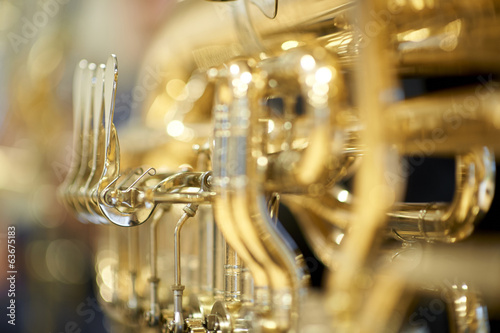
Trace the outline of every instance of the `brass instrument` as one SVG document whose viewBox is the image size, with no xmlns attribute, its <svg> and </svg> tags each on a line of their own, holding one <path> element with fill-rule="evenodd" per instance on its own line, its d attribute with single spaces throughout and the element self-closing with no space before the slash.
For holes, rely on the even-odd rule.
<svg viewBox="0 0 500 333">
<path fill-rule="evenodd" d="M 500 271 L 498 243 L 484 249 L 467 246 L 467 240 L 494 204 L 496 169 L 495 156 L 500 150 L 500 96 L 494 76 L 499 73 L 500 2 L 496 0 L 465 1 L 453 0 L 313 0 L 248 0 L 220 1 L 180 0 L 149 46 L 137 79 L 134 114 L 126 127 L 120 127 L 117 120 L 117 96 L 120 90 L 120 54 L 111 54 L 104 65 L 81 59 L 72 78 L 73 142 L 71 165 L 57 192 L 62 204 L 97 235 L 94 243 L 95 281 L 101 307 L 114 324 L 113 331 L 154 332 L 417 332 L 414 300 L 420 295 L 433 295 L 435 312 L 447 316 L 451 332 L 489 332 L 488 307 L 498 316 L 500 286 L 494 282 Z M 451 202 L 405 202 L 408 162 L 433 156 L 455 159 L 455 187 Z M 311 289 L 307 260 L 279 222 L 281 206 L 289 209 L 311 249 L 328 269 L 320 294 Z M 409 80 L 452 78 L 477 76 L 476 86 L 462 85 L 406 98 L 403 84 Z"/>
</svg>

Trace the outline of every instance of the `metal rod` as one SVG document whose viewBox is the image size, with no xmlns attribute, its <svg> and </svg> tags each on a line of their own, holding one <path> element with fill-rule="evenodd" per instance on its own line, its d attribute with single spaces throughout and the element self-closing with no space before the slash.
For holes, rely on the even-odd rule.
<svg viewBox="0 0 500 333">
<path fill-rule="evenodd" d="M 389 227 L 397 236 L 408 240 L 417 239 L 423 239 L 429 241 L 454 242 L 463 239 L 471 234 L 477 221 L 486 214 L 490 207 L 493 199 L 495 184 L 495 161 L 492 151 L 486 147 L 481 147 L 458 156 L 456 164 L 456 188 L 453 200 L 450 204 L 436 203 L 406 203 L 397 205 L 388 213 L 389 219 Z"/>
<path fill-rule="evenodd" d="M 137 273 L 136 267 L 138 266 L 138 260 L 137 256 L 138 248 L 138 229 L 132 228 L 128 230 L 128 265 L 130 277 L 131 286 L 131 293 L 129 297 L 128 306 L 131 309 L 137 310 L 138 304 L 138 300 L 136 287 Z"/>
</svg>

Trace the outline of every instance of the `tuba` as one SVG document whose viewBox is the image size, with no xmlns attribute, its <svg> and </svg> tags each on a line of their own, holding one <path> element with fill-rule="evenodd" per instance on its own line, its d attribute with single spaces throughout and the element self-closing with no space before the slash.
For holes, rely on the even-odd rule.
<svg viewBox="0 0 500 333">
<path fill-rule="evenodd" d="M 393 332 L 422 330 L 416 323 L 433 321 L 437 314 L 448 318 L 449 332 L 489 332 L 488 308 L 498 307 L 499 277 L 498 246 L 471 246 L 466 240 L 492 207 L 495 187 L 495 155 L 500 149 L 500 94 L 497 88 L 500 2 L 493 0 L 466 1 L 452 0 L 322 0 L 310 1 L 287 0 L 185 1 L 179 2 L 149 48 L 137 81 L 143 92 L 135 94 L 137 111 L 127 127 L 119 128 L 115 121 L 119 83 L 118 56 L 112 55 L 101 65 L 82 60 L 75 69 L 73 89 L 73 155 L 69 171 L 58 190 L 62 202 L 81 222 L 88 223 L 94 237 L 95 281 L 101 305 L 117 331 L 156 332 Z M 454 193 L 450 201 L 421 200 L 417 203 L 407 199 L 407 180 L 424 159 L 434 157 L 455 159 Z M 294 223 L 314 254 L 328 268 L 321 290 L 312 289 L 310 260 L 287 230 Z M 427 307 L 433 312 L 427 318 L 419 312 L 415 299 L 430 294 L 436 301 Z M 408 87 L 430 83 L 441 86 L 429 92 Z"/>
</svg>

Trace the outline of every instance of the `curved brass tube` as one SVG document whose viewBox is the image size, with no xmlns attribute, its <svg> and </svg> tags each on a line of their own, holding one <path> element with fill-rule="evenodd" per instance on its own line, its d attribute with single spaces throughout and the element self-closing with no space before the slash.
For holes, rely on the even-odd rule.
<svg viewBox="0 0 500 333">
<path fill-rule="evenodd" d="M 477 291 L 467 283 L 460 283 L 445 281 L 444 285 L 447 301 L 448 311 L 450 318 L 450 331 L 454 333 L 481 332 L 488 332 L 490 331 L 487 308 Z"/>
<path fill-rule="evenodd" d="M 183 333 L 184 331 L 183 300 L 182 300 L 185 287 L 181 282 L 181 249 L 180 245 L 181 235 L 181 231 L 183 226 L 189 218 L 194 216 L 198 209 L 198 205 L 194 204 L 188 204 L 183 208 L 184 212 L 175 227 L 174 234 L 174 283 L 171 288 L 172 288 L 174 300 L 174 318 L 172 323 L 173 331 L 176 333 Z"/>
<path fill-rule="evenodd" d="M 81 144 L 80 157 L 80 165 L 73 181 L 69 186 L 67 190 L 67 195 L 72 206 L 77 213 L 78 218 L 83 222 L 87 222 L 83 217 L 85 214 L 86 208 L 80 203 L 78 195 L 81 188 L 85 183 L 90 173 L 90 169 L 88 165 L 91 159 L 91 126 L 92 104 L 93 81 L 95 78 L 96 65 L 92 63 L 87 66 L 89 67 L 83 69 L 82 75 L 81 96 L 82 109 L 81 110 L 81 136 L 80 140 Z"/>
<path fill-rule="evenodd" d="M 291 209 L 295 206 L 299 206 L 308 211 L 332 225 L 342 230 L 346 230 L 348 227 L 352 219 L 352 207 L 353 199 L 351 193 L 337 185 L 334 186 L 334 187 L 319 197 L 287 195 L 283 197 L 283 202 Z M 307 222 L 302 225 L 306 226 Z"/>
<path fill-rule="evenodd" d="M 106 219 L 102 216 L 96 205 L 92 205 L 89 192 L 98 182 L 97 172 L 98 168 L 98 161 L 97 157 L 99 148 L 102 112 L 102 100 L 104 69 L 104 65 L 100 65 L 97 69 L 95 64 L 87 64 L 87 60 L 81 60 L 77 67 L 74 78 L 74 140 L 73 144 L 74 154 L 72 158 L 70 171 L 60 188 L 60 193 L 63 197 L 65 204 L 75 210 L 77 218 L 82 222 L 107 223 Z"/>
<path fill-rule="evenodd" d="M 395 24 L 394 35 L 394 49 L 398 50 L 398 61 L 397 66 L 401 67 L 401 72 L 411 74 L 438 75 L 445 73 L 455 72 L 467 73 L 490 72 L 493 68 L 498 69 L 498 63 L 496 55 L 498 54 L 498 45 L 497 41 L 500 36 L 499 5 L 498 0 L 478 0 L 473 2 L 457 0 L 436 0 L 431 3 L 416 6 L 408 5 L 399 8 Z"/>
<path fill-rule="evenodd" d="M 154 210 L 155 206 L 151 206 L 126 212 L 122 212 L 111 202 L 113 199 L 110 195 L 115 184 L 121 176 L 120 169 L 120 150 L 118 136 L 113 121 L 115 108 L 116 90 L 118 74 L 118 63 L 115 55 L 111 55 L 108 59 L 106 66 L 104 89 L 104 139 L 105 143 L 104 158 L 104 166 L 98 183 L 96 192 L 94 192 L 94 199 L 98 204 L 103 215 L 111 222 L 121 226 L 131 226 L 138 225 L 146 221 L 150 217 Z"/>
<path fill-rule="evenodd" d="M 397 305 L 398 311 L 404 310 L 409 304 L 409 295 L 422 290 L 435 292 L 435 306 L 443 307 L 436 312 L 443 313 L 446 305 L 449 324 L 449 332 L 457 333 L 474 332 L 489 332 L 488 310 L 481 294 L 497 299 L 498 293 L 497 283 L 487 285 L 477 284 L 485 270 L 475 266 L 489 267 L 494 277 L 492 281 L 496 281 L 498 266 L 494 259 L 487 263 L 476 260 L 485 254 L 480 248 L 471 244 L 463 243 L 451 250 L 445 246 L 428 244 L 417 246 L 404 246 L 400 248 L 386 249 L 389 261 L 381 266 L 383 273 L 378 274 L 386 279 L 388 275 L 392 275 L 392 279 L 402 287 L 404 291 L 403 297 L 394 292 L 394 288 L 388 285 L 383 295 L 401 297 Z M 409 317 L 411 323 L 417 317 L 418 311 Z M 450 260 L 450 256 L 461 260 Z M 370 319 L 365 324 L 370 327 Z M 371 323 L 376 317 L 371 316 Z M 368 306 L 367 313 L 371 312 Z"/>
<path fill-rule="evenodd" d="M 333 110 L 338 110 L 342 107 L 343 95 L 343 82 L 340 70 L 335 61 L 324 49 L 292 49 L 284 55 L 284 62 L 270 58 L 260 63 L 258 72 L 242 60 L 228 63 L 227 79 L 218 83 L 219 104 L 215 107 L 214 114 L 216 121 L 216 145 L 214 150 L 220 154 L 214 161 L 214 171 L 221 195 L 215 198 L 216 218 L 226 220 L 232 226 L 220 226 L 227 240 L 248 265 L 254 277 L 257 291 L 256 302 L 268 303 L 260 298 L 266 294 L 259 295 L 260 288 L 271 287 L 273 293 L 293 293 L 293 303 L 280 305 L 283 309 L 292 308 L 292 313 L 296 312 L 299 283 L 288 249 L 276 241 L 272 246 L 265 241 L 269 234 L 277 237 L 265 204 L 264 191 L 273 186 L 283 191 L 305 188 L 322 181 L 329 172 L 332 165 L 338 165 L 331 160 L 337 157 L 331 144 L 332 134 L 338 133 L 335 127 L 339 122 Z M 285 103 L 284 116 L 291 120 L 289 130 L 296 126 L 295 131 L 308 133 L 308 147 L 300 152 L 287 148 L 269 158 L 262 143 L 266 134 L 259 121 L 264 115 L 259 103 L 268 96 L 283 96 Z M 305 103 L 298 108 L 305 108 L 306 125 L 294 124 L 298 116 L 292 112 L 297 101 L 295 96 L 302 96 Z M 287 315 L 285 310 L 280 316 L 282 323 L 277 326 L 287 330 Z M 258 179 L 252 186 L 248 179 Z M 229 161 L 229 168 L 222 167 Z"/>
<path fill-rule="evenodd" d="M 291 143 L 287 142 L 284 149 L 280 152 L 265 156 L 267 166 L 268 178 L 264 187 L 269 191 L 277 191 L 284 193 L 301 189 L 309 190 L 309 186 L 331 180 L 333 170 L 339 172 L 339 166 L 350 159 L 343 152 L 343 147 L 347 134 L 341 131 L 346 125 L 340 116 L 345 107 L 344 82 L 340 67 L 335 59 L 323 48 L 293 48 L 278 58 L 267 59 L 258 64 L 263 76 L 255 83 L 262 85 L 255 97 L 256 100 L 264 100 L 269 96 L 282 98 L 284 102 L 285 131 L 289 132 L 289 137 L 293 137 L 297 133 L 307 136 L 307 147 L 300 151 L 292 149 Z M 300 117 L 293 110 L 304 110 L 305 125 L 301 123 Z"/>
<path fill-rule="evenodd" d="M 410 241 L 417 240 L 448 242 L 455 242 L 465 238 L 472 233 L 474 226 L 485 214 L 489 210 L 494 194 L 496 168 L 494 156 L 491 150 L 483 146 L 457 156 L 456 177 L 456 190 L 452 203 L 396 203 L 386 214 L 389 219 L 387 233 L 398 239 Z M 346 231 L 352 219 L 352 198 L 349 192 L 337 186 L 319 198 L 311 197 L 284 196 L 284 202 L 293 210 L 300 209 L 296 206 L 303 207 L 308 213 L 329 222 L 331 226 L 323 226 L 319 229 L 325 238 L 330 234 L 332 226 Z M 314 238 L 317 231 L 306 227 L 304 232 Z M 302 222 L 300 217 L 298 221 L 307 226 L 309 222 Z M 304 216 L 303 213 L 297 212 L 298 216 Z M 317 228 L 319 223 L 313 223 Z M 311 218 L 307 216 L 306 221 Z"/>
<path fill-rule="evenodd" d="M 160 279 L 158 275 L 157 265 L 158 257 L 157 245 L 158 243 L 158 235 L 157 230 L 158 224 L 163 216 L 164 212 L 170 209 L 170 207 L 164 208 L 166 209 L 161 208 L 157 210 L 153 215 L 150 227 L 150 245 L 149 254 L 150 276 L 148 280 L 150 287 L 150 292 L 149 299 L 150 297 L 149 310 L 145 312 L 145 317 L 146 323 L 150 326 L 154 326 L 158 324 L 160 320 L 160 305 L 158 292 Z"/>
<path fill-rule="evenodd" d="M 385 289 L 386 283 L 376 281 L 368 293 L 355 282 L 366 277 L 365 273 L 371 254 L 378 249 L 380 231 L 385 225 L 387 212 L 397 198 L 398 191 L 397 184 L 389 184 L 385 176 L 387 172 L 394 172 L 395 164 L 390 163 L 394 158 L 394 151 L 391 151 L 387 141 L 386 122 L 381 121 L 387 108 L 402 96 L 392 64 L 395 55 L 387 49 L 387 26 L 381 26 L 378 32 L 360 52 L 357 71 L 356 94 L 360 120 L 366 127 L 360 138 L 366 150 L 357 175 L 354 193 L 357 199 L 354 205 L 353 218 L 348 232 L 343 240 L 343 256 L 336 273 L 331 275 L 331 288 L 329 307 L 335 317 L 334 327 L 340 332 L 369 331 L 360 328 L 360 323 L 374 311 L 371 307 L 369 312 L 363 311 L 360 300 L 379 296 Z M 370 14 L 384 7 L 385 1 L 365 1 L 360 4 L 359 12 L 361 26 L 365 26 L 373 20 Z M 375 332 L 379 323 L 384 327 L 383 322 L 392 312 L 389 302 L 398 297 L 391 297 L 384 306 L 379 306 L 380 316 L 374 324 L 371 332 Z M 400 289 L 395 283 L 396 295 Z M 387 306 L 387 311 L 382 310 Z"/>
<path fill-rule="evenodd" d="M 299 303 L 298 294 L 302 272 L 296 270 L 294 253 L 278 235 L 268 212 L 265 197 L 261 185 L 265 180 L 263 172 L 259 165 L 263 157 L 259 140 L 260 134 L 258 109 L 251 109 L 251 85 L 253 69 L 246 61 L 241 60 L 228 63 L 230 71 L 226 76 L 217 80 L 217 102 L 214 109 L 215 125 L 214 183 L 218 193 L 214 200 L 214 210 L 217 224 L 229 244 L 238 254 L 250 270 L 254 278 L 255 288 L 255 303 L 265 317 L 273 316 L 268 319 L 275 331 L 287 331 L 295 329 Z M 289 295 L 289 297 L 272 297 L 280 294 Z"/>
<path fill-rule="evenodd" d="M 73 82 L 73 144 L 71 162 L 69 170 L 64 180 L 59 188 L 59 195 L 67 207 L 71 209 L 72 205 L 69 195 L 69 187 L 74 183 L 80 167 L 82 155 L 82 143 L 81 139 L 82 131 L 82 106 L 83 102 L 82 91 L 84 72 L 88 65 L 87 60 L 81 60 L 76 67 Z"/>
<path fill-rule="evenodd" d="M 93 199 L 93 195 L 92 193 L 96 191 L 103 167 L 103 161 L 101 157 L 104 152 L 104 128 L 102 123 L 103 115 L 103 99 L 104 87 L 105 65 L 101 63 L 96 72 L 96 80 L 93 93 L 93 110 L 92 119 L 93 123 L 92 130 L 92 162 L 90 174 L 84 187 L 82 188 L 80 193 L 82 201 L 86 207 L 87 212 L 84 216 L 85 219 L 95 223 L 101 223 L 106 224 L 110 222 L 102 215 L 97 203 Z"/>
<path fill-rule="evenodd" d="M 129 228 L 127 233 L 128 245 L 128 268 L 130 283 L 130 287 L 129 298 L 127 302 L 127 307 L 131 312 L 132 316 L 137 316 L 139 312 L 139 299 L 137 289 L 137 278 L 138 274 L 137 269 L 139 262 L 138 258 L 139 242 L 138 228 Z"/>
<path fill-rule="evenodd" d="M 242 180 L 246 180 L 245 169 L 246 160 L 246 140 L 248 129 L 248 122 L 244 132 L 238 137 L 228 131 L 229 128 L 234 130 L 235 126 L 231 126 L 230 120 L 235 121 L 229 117 L 231 116 L 230 112 L 234 113 L 238 110 L 229 110 L 232 104 L 238 102 L 240 111 L 244 106 L 248 119 L 250 111 L 248 103 L 248 98 L 245 91 L 245 98 L 240 101 L 236 98 L 231 98 L 232 91 L 229 88 L 229 83 L 219 80 L 216 94 L 216 104 L 214 108 L 215 128 L 215 138 L 213 163 L 214 181 L 214 186 L 219 194 L 214 199 L 214 212 L 217 224 L 225 239 L 231 246 L 243 259 L 250 269 L 254 278 L 256 287 L 265 288 L 270 284 L 265 270 L 247 248 L 240 233 L 232 205 L 232 198 L 234 195 L 238 173 L 237 175 L 236 171 L 240 171 Z M 239 138 L 241 148 L 245 149 L 241 154 L 237 152 Z M 238 67 L 247 68 L 246 72 L 250 73 L 248 66 L 244 63 Z M 229 160 L 234 161 L 231 168 L 226 167 Z M 239 192 L 245 189 L 240 185 Z"/>
<path fill-rule="evenodd" d="M 298 188 L 305 188 L 324 179 L 328 179 L 332 169 L 341 163 L 340 158 L 345 135 L 339 131 L 339 122 L 338 115 L 344 107 L 344 84 L 340 68 L 334 58 L 321 48 L 308 50 L 304 49 L 292 49 L 278 59 L 269 59 L 262 62 L 260 68 L 266 76 L 266 82 L 276 82 L 276 89 L 273 85 L 264 87 L 255 98 L 264 99 L 268 96 L 277 96 L 283 98 L 285 104 L 284 117 L 289 119 L 289 131 L 307 133 L 307 147 L 301 151 L 292 150 L 289 144 L 284 150 L 266 157 L 269 181 L 265 183 L 267 190 L 274 189 L 281 192 L 294 191 Z M 307 124 L 301 125 L 295 118 L 299 118 L 290 111 L 296 108 L 304 108 Z M 303 106 L 295 98 L 298 92 L 303 99 Z M 332 142 L 336 143 L 335 147 Z"/>
<path fill-rule="evenodd" d="M 408 240 L 419 239 L 430 241 L 455 242 L 463 239 L 471 234 L 475 224 L 489 209 L 494 195 L 495 169 L 495 162 L 493 154 L 487 147 L 473 149 L 469 152 L 459 155 L 457 159 L 455 196 L 451 204 L 435 203 L 412 203 L 396 204 L 388 214 L 389 218 L 388 227 L 395 233 L 396 237 Z"/>
</svg>

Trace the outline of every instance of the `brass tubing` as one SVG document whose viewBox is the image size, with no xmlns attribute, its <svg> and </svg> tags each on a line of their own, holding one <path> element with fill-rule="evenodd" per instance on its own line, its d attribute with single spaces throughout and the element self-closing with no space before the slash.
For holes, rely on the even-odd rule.
<svg viewBox="0 0 500 333">
<path fill-rule="evenodd" d="M 342 162 L 344 157 L 341 153 L 341 148 L 346 138 L 344 133 L 340 131 L 339 113 L 345 109 L 345 94 L 344 82 L 341 69 L 336 60 L 325 49 L 312 47 L 291 49 L 278 58 L 271 58 L 261 62 L 259 67 L 263 82 L 257 82 L 264 87 L 257 89 L 256 100 L 264 99 L 269 96 L 281 96 L 285 99 L 292 99 L 293 103 L 285 103 L 285 113 L 296 106 L 294 98 L 298 95 L 304 100 L 303 104 L 297 107 L 303 108 L 308 122 L 301 130 L 307 132 L 308 147 L 301 151 L 293 150 L 289 147 L 271 157 L 265 156 L 268 164 L 267 169 L 272 178 L 266 184 L 267 190 L 271 186 L 276 187 L 276 191 L 286 191 L 298 187 L 306 188 L 321 181 L 330 175 L 332 168 Z M 268 86 L 266 82 L 276 82 L 276 87 Z M 300 126 L 297 124 L 293 125 L 296 119 L 290 119 L 291 126 Z M 300 118 L 292 113 L 289 117 Z M 335 137 L 335 145 L 331 143 Z"/>
<path fill-rule="evenodd" d="M 453 155 L 457 153 L 465 152 L 474 147 L 486 145 L 492 147 L 494 151 L 500 151 L 500 142 L 498 138 L 500 134 L 500 94 L 496 82 L 488 82 L 484 78 L 474 87 L 448 92 L 436 93 L 410 99 L 396 103 L 390 107 L 384 115 L 384 121 L 387 125 L 389 139 L 398 149 L 401 154 L 427 156 L 432 155 Z"/>
<path fill-rule="evenodd" d="M 68 189 L 68 195 L 71 201 L 71 204 L 75 211 L 78 218 L 81 222 L 88 222 L 84 219 L 86 208 L 79 200 L 79 194 L 91 171 L 89 167 L 89 162 L 91 162 L 92 148 L 91 128 L 92 110 L 92 93 L 94 88 L 94 84 L 96 65 L 92 63 L 83 71 L 82 94 L 82 115 L 81 146 L 80 166 L 74 180 Z"/>
<path fill-rule="evenodd" d="M 455 333 L 480 332 L 490 332 L 490 327 L 488 317 L 488 312 L 485 303 L 481 298 L 477 290 L 468 283 L 461 281 L 457 283 L 458 279 L 454 279 L 457 281 L 451 282 L 447 279 L 442 287 L 447 303 L 450 328 L 450 332 Z"/>
<path fill-rule="evenodd" d="M 174 256 L 175 260 L 174 269 L 174 285 L 181 285 L 181 271 L 180 248 L 180 238 L 181 234 L 180 233 L 183 226 L 187 220 L 195 214 L 197 209 L 197 205 L 190 204 L 186 206 L 194 213 L 189 212 L 185 212 L 181 217 L 177 223 L 174 232 Z"/>
<path fill-rule="evenodd" d="M 214 109 L 215 125 L 215 137 L 214 180 L 218 195 L 214 199 L 214 208 L 216 221 L 226 240 L 248 266 L 254 278 L 255 284 L 255 300 L 257 308 L 266 309 L 272 302 L 270 293 L 285 293 L 290 296 L 280 298 L 280 303 L 273 303 L 269 313 L 278 331 L 288 331 L 296 328 L 299 299 L 298 298 L 300 276 L 302 272 L 296 271 L 294 254 L 277 234 L 269 215 L 265 198 L 260 185 L 264 183 L 263 172 L 258 170 L 257 158 L 263 157 L 259 140 L 262 136 L 258 119 L 259 110 L 251 108 L 251 95 L 252 66 L 246 61 L 238 60 L 227 64 L 231 71 L 217 81 L 217 101 Z M 281 313 L 287 310 L 286 317 Z"/>
<path fill-rule="evenodd" d="M 288 195 L 283 195 L 283 201 L 290 209 L 293 206 L 300 206 L 310 212 L 338 228 L 343 230 L 347 229 L 352 218 L 352 206 L 353 202 L 352 193 L 336 184 L 334 187 L 319 197 Z M 343 200 L 339 200 L 340 197 Z M 308 230 L 305 231 L 307 234 Z"/>
<path fill-rule="evenodd" d="M 485 214 L 489 210 L 494 194 L 496 168 L 494 156 L 490 149 L 483 146 L 457 156 L 456 169 L 456 190 L 452 203 L 397 203 L 386 213 L 388 220 L 387 234 L 401 240 L 421 240 L 447 242 L 456 242 L 466 237 L 472 233 L 474 226 Z M 318 243 L 318 237 L 327 238 L 334 228 L 346 231 L 353 217 L 351 194 L 343 189 L 335 188 L 319 198 L 290 196 L 284 196 L 284 201 L 297 215 L 306 235 L 316 243 Z M 311 222 L 313 216 L 329 222 L 330 226 Z M 313 224 L 315 228 L 306 227 Z M 304 215 L 303 208 L 308 214 Z M 325 253 L 326 258 L 330 257 Z"/>
<path fill-rule="evenodd" d="M 500 290 L 498 282 L 500 271 L 499 259 L 500 254 L 499 241 L 498 237 L 481 237 L 473 241 L 458 243 L 451 247 L 444 244 L 427 244 L 413 247 L 411 252 L 405 254 L 400 252 L 397 257 L 402 256 L 400 260 L 395 260 L 384 269 L 389 273 L 406 281 L 406 290 L 412 292 L 419 290 L 423 287 L 433 289 L 437 287 L 441 289 L 441 299 L 448 304 L 451 332 L 489 332 L 484 329 L 487 324 L 487 314 L 485 308 L 486 304 L 492 313 L 498 314 L 499 308 Z"/>
<path fill-rule="evenodd" d="M 385 1 L 368 16 L 366 24 L 361 24 L 356 18 L 357 2 L 350 0 L 323 0 L 319 1 L 279 0 L 277 15 L 271 20 L 254 4 L 247 0 L 221 4 L 215 4 L 204 1 L 183 1 L 176 5 L 176 15 L 171 16 L 166 25 L 159 34 L 145 61 L 139 82 L 150 75 L 151 68 L 161 68 L 160 72 L 169 72 L 159 85 L 158 90 L 151 94 L 143 107 L 146 112 L 158 95 L 168 97 L 164 91 L 165 85 L 172 79 L 186 80 L 196 69 L 206 70 L 211 67 L 220 65 L 236 56 L 281 51 L 288 41 L 300 43 L 318 42 L 339 56 L 342 65 L 355 63 L 361 49 L 373 42 L 381 31 L 387 29 L 391 34 L 391 48 L 397 55 L 394 68 L 403 73 L 431 72 L 447 67 L 447 73 L 451 70 L 483 69 L 498 68 L 497 52 L 498 0 L 468 1 L 443 1 L 423 2 L 421 11 L 411 2 Z M 472 46 L 480 51 L 470 52 Z M 432 4 L 443 8 L 438 10 Z M 422 27 L 422 21 L 429 25 Z"/>
<path fill-rule="evenodd" d="M 160 306 L 159 301 L 158 288 L 160 280 L 158 276 L 157 267 L 158 254 L 157 250 L 158 240 L 158 236 L 157 232 L 158 224 L 162 217 L 164 212 L 164 208 L 159 208 L 154 214 L 151 222 L 150 229 L 150 262 L 149 260 L 150 268 L 150 276 L 148 280 L 150 287 L 150 308 L 148 312 L 146 312 L 146 321 L 149 326 L 154 326 L 158 324 L 160 315 Z"/>
<path fill-rule="evenodd" d="M 110 248 L 114 258 L 113 264 L 111 265 L 112 277 L 112 299 L 111 304 L 115 305 L 119 303 L 119 283 L 118 281 L 119 277 L 120 249 L 118 240 L 119 238 L 119 231 L 117 226 L 111 224 L 106 226 L 109 233 L 109 248 Z"/>
<path fill-rule="evenodd" d="M 279 193 L 274 192 L 276 193 L 272 193 L 268 201 L 268 210 L 270 214 L 270 216 L 274 223 L 277 224 L 278 220 L 279 207 L 280 203 L 280 197 Z"/>
<path fill-rule="evenodd" d="M 367 296 L 356 282 L 362 279 L 371 254 L 379 247 L 379 235 L 386 222 L 386 211 L 392 206 L 397 195 L 397 184 L 388 184 L 385 176 L 388 171 L 398 174 L 395 165 L 390 163 L 394 160 L 394 153 L 388 148 L 386 122 L 381 121 L 387 107 L 397 101 L 402 95 L 393 65 L 394 54 L 388 51 L 388 32 L 386 26 L 381 28 L 365 47 L 361 49 L 357 65 L 355 94 L 359 110 L 359 119 L 367 127 L 360 137 L 360 142 L 366 150 L 357 173 L 354 192 L 357 199 L 354 205 L 353 218 L 348 232 L 343 240 L 343 255 L 337 271 L 331 275 L 332 289 L 329 306 L 336 321 L 332 323 L 339 333 L 356 331 L 364 318 L 370 317 L 370 313 L 363 311 L 361 300 L 371 295 L 378 295 L 386 288 L 384 283 L 375 283 Z M 359 9 L 361 26 L 365 26 L 372 21 L 370 13 L 379 11 L 383 6 L 382 1 L 363 1 Z M 374 326 L 384 326 L 384 319 L 393 312 L 392 303 L 385 309 L 381 308 L 380 324 Z M 343 306 L 337 306 L 339 298 L 343 300 Z"/>
<path fill-rule="evenodd" d="M 225 254 L 224 277 L 224 292 L 225 296 L 224 299 L 226 303 L 241 302 L 243 289 L 242 282 L 242 276 L 243 264 L 237 253 L 226 243 Z"/>
<path fill-rule="evenodd" d="M 241 236 L 231 202 L 234 184 L 237 178 L 235 174 L 238 167 L 241 174 L 246 161 L 243 154 L 235 154 L 235 148 L 239 147 L 246 148 L 246 131 L 239 136 L 239 144 L 238 137 L 226 130 L 232 127 L 230 120 L 234 123 L 234 118 L 230 118 L 230 106 L 237 103 L 239 109 L 243 109 L 250 113 L 248 98 L 246 94 L 240 99 L 231 96 L 232 92 L 228 84 L 222 79 L 218 79 L 215 97 L 215 103 L 213 112 L 215 125 L 214 142 L 213 172 L 214 176 L 214 186 L 218 194 L 214 199 L 214 212 L 217 225 L 224 238 L 231 246 L 243 259 L 248 266 L 254 278 L 256 287 L 264 288 L 268 288 L 269 284 L 269 279 L 265 268 L 261 266 L 254 254 L 252 254 L 246 246 Z M 232 169 L 227 167 L 229 160 L 233 160 L 239 165 L 232 165 Z M 247 178 L 243 173 L 241 179 Z M 230 176 L 233 178 L 232 183 Z"/>
<path fill-rule="evenodd" d="M 154 193 L 153 199 L 155 203 L 194 203 L 199 204 L 210 203 L 215 194 L 212 192 L 205 192 L 203 193 Z"/>
<path fill-rule="evenodd" d="M 215 261 L 214 265 L 215 269 L 214 278 L 214 298 L 219 301 L 223 301 L 224 297 L 224 273 L 225 253 L 224 248 L 225 250 L 225 240 L 219 228 L 216 228 L 215 239 L 215 247 L 214 245 L 215 253 Z M 209 305 L 212 306 L 212 304 Z"/>
<path fill-rule="evenodd" d="M 128 307 L 133 310 L 138 311 L 138 304 L 137 285 L 136 287 L 137 279 L 137 268 L 139 265 L 138 258 L 137 254 L 139 249 L 138 238 L 139 237 L 137 228 L 130 228 L 127 233 L 128 243 L 128 269 L 130 277 L 130 293 L 128 303 Z"/>
<path fill-rule="evenodd" d="M 398 237 L 409 240 L 420 239 L 431 241 L 455 242 L 463 239 L 471 234 L 477 221 L 483 217 L 490 208 L 494 193 L 496 167 L 493 153 L 486 147 L 481 147 L 459 155 L 456 162 L 456 184 L 455 195 L 451 204 L 435 203 L 412 203 L 396 204 L 388 214 L 389 218 L 388 226 Z"/>
<path fill-rule="evenodd" d="M 82 108 L 83 102 L 82 89 L 83 91 L 82 85 L 85 84 L 83 81 L 85 71 L 88 66 L 88 62 L 85 60 L 81 60 L 75 70 L 73 82 L 73 143 L 70 167 L 65 179 L 59 188 L 59 194 L 65 205 L 70 209 L 73 207 L 69 195 L 69 187 L 74 183 L 80 167 L 82 155 Z"/>
<path fill-rule="evenodd" d="M 419 7 L 408 5 L 399 7 L 394 27 L 391 31 L 394 42 L 394 48 L 398 53 L 398 61 L 397 65 L 402 73 L 414 74 L 437 75 L 445 73 L 467 73 L 490 72 L 499 68 L 496 56 L 499 52 L 498 43 L 500 23 L 498 19 L 499 11 L 499 0 L 491 0 L 463 1 L 457 0 L 437 0 Z"/>
<path fill-rule="evenodd" d="M 283 196 L 283 202 L 293 214 L 300 226 L 301 230 L 304 234 L 308 243 L 311 247 L 317 257 L 330 269 L 334 271 L 338 268 L 341 256 L 340 247 L 339 247 L 344 236 L 344 229 L 335 227 L 324 219 L 323 215 L 318 214 L 318 210 L 314 209 L 309 205 L 302 202 L 303 198 L 291 196 Z M 309 201 L 314 203 L 314 198 Z"/>
<path fill-rule="evenodd" d="M 254 305 L 254 285 L 253 278 L 249 269 L 243 263 L 242 266 L 241 274 L 242 286 L 242 295 L 241 297 L 242 305 L 245 306 L 249 307 Z"/>
<path fill-rule="evenodd" d="M 96 191 L 103 167 L 103 161 L 102 157 L 104 150 L 104 129 L 102 124 L 103 112 L 102 106 L 103 102 L 104 77 L 105 73 L 105 65 L 101 64 L 98 68 L 96 74 L 96 81 L 93 93 L 93 135 L 92 168 L 89 176 L 81 194 L 83 197 L 83 201 L 86 208 L 86 219 L 92 222 L 105 224 L 110 223 L 102 214 L 97 204 L 93 199 L 93 192 Z"/>
<path fill-rule="evenodd" d="M 198 258 L 199 262 L 199 271 L 200 291 L 203 296 L 213 297 L 214 293 L 215 279 L 215 236 L 216 232 L 211 207 L 207 205 L 208 206 L 200 206 L 198 210 L 199 244 Z"/>
<path fill-rule="evenodd" d="M 210 186 L 207 182 L 207 178 L 210 176 L 210 172 L 183 172 L 179 173 L 173 174 L 163 180 L 152 189 L 144 189 L 144 200 L 156 203 L 195 203 L 199 204 L 204 203 L 209 203 L 214 195 L 214 193 L 209 191 Z"/>
</svg>

